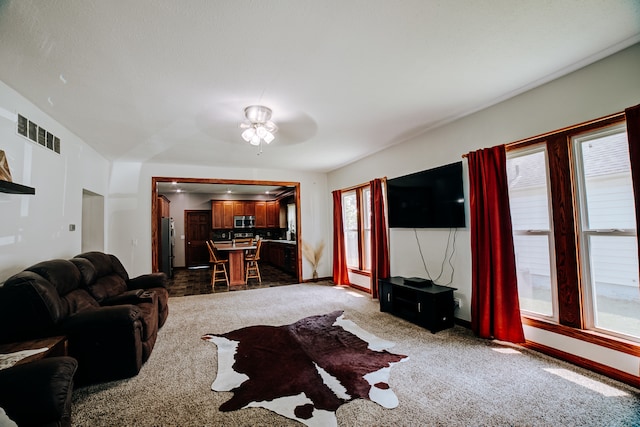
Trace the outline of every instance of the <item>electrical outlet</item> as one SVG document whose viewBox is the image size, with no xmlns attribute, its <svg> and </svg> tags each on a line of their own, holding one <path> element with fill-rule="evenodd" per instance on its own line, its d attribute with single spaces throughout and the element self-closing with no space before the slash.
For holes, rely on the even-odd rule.
<svg viewBox="0 0 640 427">
<path fill-rule="evenodd" d="M 460 308 L 462 307 L 461 300 L 460 298 L 456 297 L 454 297 L 454 307 L 459 309 Z"/>
</svg>

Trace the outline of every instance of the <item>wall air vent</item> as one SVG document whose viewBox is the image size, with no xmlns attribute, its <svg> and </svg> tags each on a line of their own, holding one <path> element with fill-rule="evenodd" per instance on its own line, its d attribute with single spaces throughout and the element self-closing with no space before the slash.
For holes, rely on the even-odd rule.
<svg viewBox="0 0 640 427">
<path fill-rule="evenodd" d="M 17 129 L 17 133 L 22 136 L 29 139 L 38 144 L 48 149 L 60 154 L 60 139 L 20 114 L 18 114 Z"/>
</svg>

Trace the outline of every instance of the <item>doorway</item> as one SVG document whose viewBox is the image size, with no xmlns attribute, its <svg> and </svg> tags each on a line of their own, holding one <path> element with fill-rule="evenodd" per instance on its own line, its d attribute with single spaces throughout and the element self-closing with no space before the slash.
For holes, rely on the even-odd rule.
<svg viewBox="0 0 640 427">
<path fill-rule="evenodd" d="M 96 251 L 104 251 L 104 196 L 97 194 L 83 188 L 82 199 L 82 212 L 81 235 L 81 252 Z"/>
<path fill-rule="evenodd" d="M 302 280 L 302 257 L 300 240 L 302 224 L 300 213 L 300 182 L 269 181 L 249 180 L 237 180 L 206 178 L 152 177 L 152 202 L 151 207 L 152 267 L 152 271 L 156 272 L 159 271 L 159 264 L 158 260 L 159 250 L 159 227 L 156 219 L 159 211 L 158 198 L 158 187 L 178 184 L 193 185 L 209 185 L 213 188 L 225 188 L 235 186 L 240 186 L 244 188 L 258 189 L 268 187 L 287 187 L 292 198 L 295 208 L 294 223 L 297 230 L 294 238 L 296 244 L 294 252 L 296 257 L 295 263 L 296 267 L 296 279 L 299 284 Z M 186 239 L 186 229 L 184 238 Z"/>
</svg>

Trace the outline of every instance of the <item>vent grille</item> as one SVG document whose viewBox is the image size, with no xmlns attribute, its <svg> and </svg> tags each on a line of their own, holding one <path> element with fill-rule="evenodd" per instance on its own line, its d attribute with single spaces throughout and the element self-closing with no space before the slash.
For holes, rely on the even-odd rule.
<svg viewBox="0 0 640 427">
<path fill-rule="evenodd" d="M 18 134 L 48 149 L 60 154 L 61 144 L 60 139 L 45 129 L 39 126 L 18 113 L 17 130 Z"/>
</svg>

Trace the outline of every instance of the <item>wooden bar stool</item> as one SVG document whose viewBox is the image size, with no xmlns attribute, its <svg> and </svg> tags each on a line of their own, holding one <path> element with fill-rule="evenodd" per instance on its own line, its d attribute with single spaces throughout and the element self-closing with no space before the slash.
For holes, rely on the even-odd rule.
<svg viewBox="0 0 640 427">
<path fill-rule="evenodd" d="M 229 289 L 229 281 L 227 273 L 226 265 L 229 261 L 225 259 L 221 259 L 217 257 L 215 245 L 213 241 L 206 241 L 210 256 L 210 263 L 212 267 L 211 282 L 213 292 L 216 282 L 225 282 L 228 291 Z"/>
<path fill-rule="evenodd" d="M 261 278 L 259 269 L 258 262 L 260 258 L 260 252 L 262 241 L 262 239 L 257 240 L 255 252 L 250 252 L 245 255 L 246 267 L 246 281 L 248 284 L 248 280 L 252 278 L 257 278 L 259 283 L 261 284 Z"/>
</svg>

